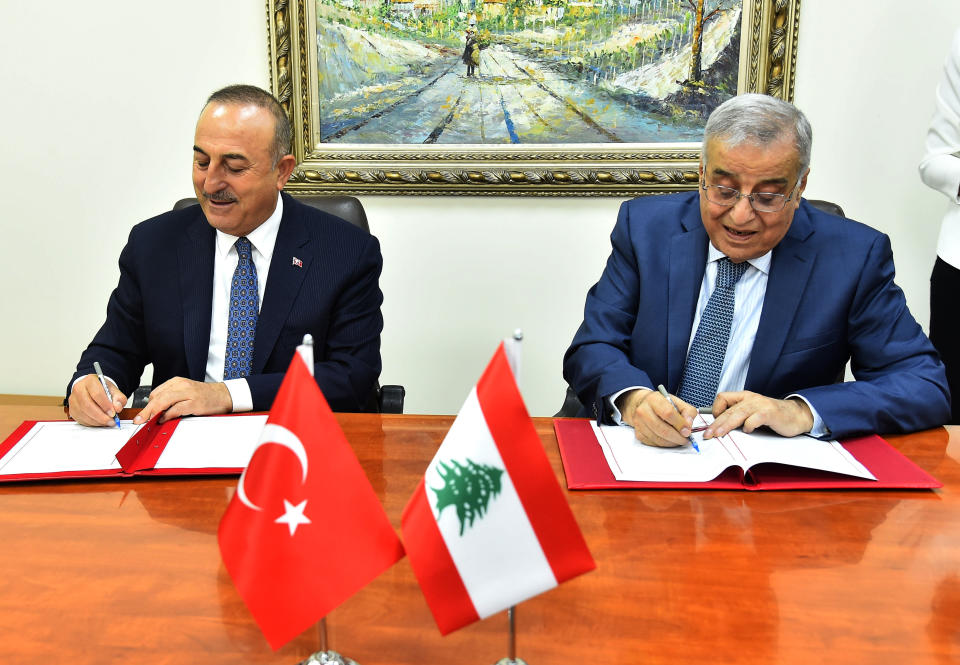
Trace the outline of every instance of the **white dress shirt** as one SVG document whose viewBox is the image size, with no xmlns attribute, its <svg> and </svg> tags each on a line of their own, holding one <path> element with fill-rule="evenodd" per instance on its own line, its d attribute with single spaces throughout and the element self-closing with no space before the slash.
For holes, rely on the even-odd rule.
<svg viewBox="0 0 960 665">
<path fill-rule="evenodd" d="M 749 368 L 752 350 L 762 311 L 772 257 L 772 250 L 759 257 L 748 260 L 748 266 L 735 286 L 734 310 L 728 343 L 719 379 L 717 392 L 742 391 L 744 387 Z M 719 260 L 726 256 L 710 243 L 708 250 L 707 264 L 702 281 L 697 307 L 688 344 L 688 353 L 704 310 L 715 286 Z M 619 424 L 625 424 L 615 403 L 616 399 L 625 392 L 639 388 L 656 389 L 652 386 L 633 386 L 617 392 L 608 398 L 614 421 Z M 826 434 L 827 430 L 815 409 L 801 395 L 789 395 L 801 399 L 809 405 L 815 421 L 810 433 L 817 437 Z"/>
<path fill-rule="evenodd" d="M 943 77 L 936 90 L 936 107 L 926 138 L 924 156 L 919 166 L 921 179 L 926 185 L 946 195 L 950 202 L 942 221 L 937 248 L 937 255 L 955 268 L 960 268 L 960 197 L 957 192 L 960 187 L 960 29 L 953 37 L 950 53 L 947 58 Z"/>
<path fill-rule="evenodd" d="M 231 284 L 239 259 L 235 244 L 238 238 L 217 229 L 214 263 L 213 289 L 209 344 L 205 375 L 205 382 L 224 382 L 232 398 L 234 412 L 252 410 L 252 397 L 247 380 L 243 378 L 223 380 L 227 336 Z M 268 219 L 246 236 L 252 245 L 252 259 L 256 269 L 259 295 L 258 311 L 262 305 L 272 256 L 283 211 L 283 202 L 278 193 L 277 205 L 274 212 Z"/>
</svg>

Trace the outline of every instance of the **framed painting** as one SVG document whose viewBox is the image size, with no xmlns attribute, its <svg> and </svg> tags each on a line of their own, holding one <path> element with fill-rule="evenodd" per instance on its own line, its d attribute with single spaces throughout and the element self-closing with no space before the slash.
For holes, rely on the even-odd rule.
<svg viewBox="0 0 960 665">
<path fill-rule="evenodd" d="M 800 0 L 267 0 L 270 65 L 273 90 L 292 118 L 297 167 L 287 188 L 305 193 L 632 196 L 694 188 L 703 126 L 712 108 L 736 93 L 754 90 L 792 101 Z"/>
</svg>

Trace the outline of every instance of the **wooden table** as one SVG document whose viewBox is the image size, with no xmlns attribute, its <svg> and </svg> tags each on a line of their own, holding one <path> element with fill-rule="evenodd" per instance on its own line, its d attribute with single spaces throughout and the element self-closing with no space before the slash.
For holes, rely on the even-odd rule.
<svg viewBox="0 0 960 665">
<path fill-rule="evenodd" d="M 960 427 L 888 439 L 946 486 L 940 491 L 804 491 L 800 492 L 634 491 L 571 492 L 567 495 L 599 568 L 518 607 L 518 655 L 532 665 L 568 663 L 948 663 L 960 660 Z M 147 479 L 0 485 L 0 663 L 137 664 L 296 663 L 318 647 L 317 637 L 311 630 L 275 654 L 269 650 L 220 563 L 215 532 L 237 478 Z M 402 561 L 329 615 L 331 645 L 362 663 L 492 664 L 507 653 L 505 613 L 441 638 L 406 561 Z M 402 509 L 449 425 L 450 417 L 345 415 L 338 417 L 397 530 Z M 64 416 L 55 399 L 0 398 L 0 439 L 25 419 L 54 419 Z M 536 419 L 537 428 L 561 482 L 563 476 L 550 419 Z"/>
</svg>

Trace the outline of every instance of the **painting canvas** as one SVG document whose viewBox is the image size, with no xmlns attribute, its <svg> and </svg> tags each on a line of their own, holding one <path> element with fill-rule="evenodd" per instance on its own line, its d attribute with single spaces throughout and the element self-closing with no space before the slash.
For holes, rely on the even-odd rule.
<svg viewBox="0 0 960 665">
<path fill-rule="evenodd" d="M 294 152 L 299 162 L 286 188 L 304 193 L 630 196 L 695 188 L 702 130 L 710 111 L 734 94 L 753 90 L 792 100 L 799 25 L 799 0 L 266 0 L 271 86 L 293 122 Z"/>
<path fill-rule="evenodd" d="M 638 143 L 699 141 L 707 113 L 737 90 L 742 2 L 733 0 L 316 0 L 320 138 L 323 143 L 423 144 Z"/>
</svg>

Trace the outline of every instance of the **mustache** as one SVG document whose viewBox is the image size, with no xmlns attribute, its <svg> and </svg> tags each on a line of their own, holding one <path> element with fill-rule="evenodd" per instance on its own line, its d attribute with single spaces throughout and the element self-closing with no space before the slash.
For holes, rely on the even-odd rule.
<svg viewBox="0 0 960 665">
<path fill-rule="evenodd" d="M 236 196 L 226 191 L 217 191 L 219 192 L 209 193 L 203 192 L 202 195 L 204 199 L 217 202 L 236 202 L 237 200 Z"/>
</svg>

